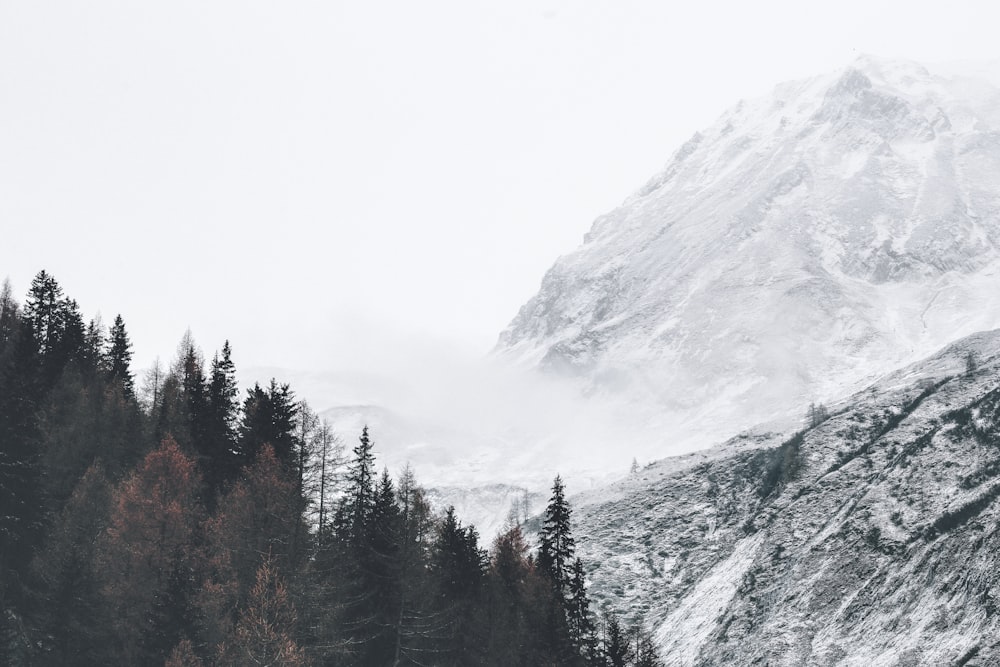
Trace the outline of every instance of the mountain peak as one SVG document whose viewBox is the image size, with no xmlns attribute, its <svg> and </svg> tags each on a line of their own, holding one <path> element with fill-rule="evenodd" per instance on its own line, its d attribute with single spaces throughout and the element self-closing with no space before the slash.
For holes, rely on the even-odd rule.
<svg viewBox="0 0 1000 667">
<path fill-rule="evenodd" d="M 927 353 L 962 335 L 1000 326 L 1000 305 L 992 295 L 1000 263 L 1000 150 L 990 105 L 1000 91 L 978 87 L 973 97 L 951 77 L 937 77 L 915 63 L 864 56 L 839 72 L 778 86 L 771 96 L 737 105 L 679 149 L 665 168 L 619 207 L 596 220 L 582 247 L 560 258 L 547 273 L 539 290 L 501 335 L 498 350 L 529 365 L 577 377 L 590 392 L 602 392 L 653 405 L 652 414 L 664 415 L 678 443 L 700 432 L 703 443 L 726 433 L 709 433 L 705 423 L 732 429 L 783 416 L 776 406 L 840 396 L 875 376 Z"/>
<path fill-rule="evenodd" d="M 931 75 L 928 69 L 921 64 L 914 61 L 902 58 L 892 58 L 867 54 L 861 54 L 848 68 L 862 72 L 871 78 L 887 83 L 893 82 L 906 84 L 929 79 Z"/>
</svg>

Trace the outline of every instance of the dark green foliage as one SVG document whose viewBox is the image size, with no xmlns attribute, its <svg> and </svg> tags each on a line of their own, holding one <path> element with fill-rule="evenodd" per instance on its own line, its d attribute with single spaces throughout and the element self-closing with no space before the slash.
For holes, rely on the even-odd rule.
<svg viewBox="0 0 1000 667">
<path fill-rule="evenodd" d="M 586 580 L 582 561 L 578 558 L 574 561 L 568 590 L 569 596 L 567 601 L 566 614 L 571 637 L 579 653 L 593 662 L 598 654 L 598 650 L 596 632 L 590 608 L 590 603 L 586 590 Z"/>
<path fill-rule="evenodd" d="M 347 487 L 347 495 L 342 506 L 348 522 L 346 528 L 349 532 L 342 534 L 343 538 L 359 546 L 367 533 L 367 528 L 374 510 L 374 501 L 375 495 L 373 443 L 368 434 L 368 427 L 364 426 L 359 442 L 353 449 L 353 458 L 349 467 L 346 481 Z"/>
<path fill-rule="evenodd" d="M 76 301 L 66 298 L 57 281 L 48 273 L 41 271 L 33 280 L 24 308 L 24 319 L 30 328 L 37 347 L 40 360 L 40 372 L 44 387 L 51 386 L 69 362 L 85 360 L 85 328 Z"/>
<path fill-rule="evenodd" d="M 95 542 L 107 527 L 111 500 L 111 486 L 100 463 L 95 463 L 82 476 L 65 507 L 56 516 L 32 566 L 42 585 L 41 594 L 45 602 L 46 614 L 42 620 L 51 641 L 52 663 L 66 664 L 73 660 L 88 664 L 97 664 L 114 661 L 105 652 L 107 644 L 108 609 L 101 604 L 99 581 L 95 566 Z"/>
<path fill-rule="evenodd" d="M 803 433 L 799 432 L 775 448 L 757 451 L 752 455 L 748 464 L 751 474 L 758 479 L 757 494 L 762 498 L 767 498 L 795 478 L 800 466 L 800 449 L 804 438 Z"/>
<path fill-rule="evenodd" d="M 11 634 L 15 631 L 17 611 L 25 601 L 27 567 L 42 529 L 44 502 L 41 485 L 44 473 L 39 455 L 38 422 L 37 411 L 44 395 L 44 388 L 40 378 L 41 358 L 30 324 L 20 317 L 15 304 L 8 294 L 0 305 L 3 338 L 0 350 L 0 617 L 9 636 L 0 640 L 4 647 L 19 644 Z"/>
<path fill-rule="evenodd" d="M 478 663 L 482 657 L 482 620 L 476 612 L 483 597 L 485 580 L 488 569 L 488 555 L 478 547 L 478 535 L 473 527 L 464 528 L 455 514 L 454 508 L 449 506 L 437 530 L 437 534 L 431 550 L 431 565 L 434 584 L 435 606 L 441 622 L 439 636 L 446 648 L 442 652 L 442 664 L 458 666 Z"/>
<path fill-rule="evenodd" d="M 23 316 L 7 284 L 0 292 L 0 664 L 159 664 L 180 665 L 243 664 L 261 657 L 287 665 L 568 665 L 604 665 L 604 650 L 593 629 L 583 565 L 574 555 L 569 506 L 559 477 L 541 530 L 542 552 L 532 556 L 519 525 L 510 526 L 486 553 L 473 526 L 463 526 L 452 508 L 437 518 L 409 469 L 395 482 L 386 470 L 377 478 L 372 440 L 366 427 L 346 465 L 333 435 L 283 383 L 249 389 L 241 409 L 229 342 L 213 357 L 208 373 L 189 333 L 168 373 L 157 373 L 139 405 L 131 365 L 131 345 L 120 315 L 105 339 L 98 319 L 85 328 L 76 305 L 44 271 L 34 281 Z"/>
<path fill-rule="evenodd" d="M 893 414 L 889 414 L 878 428 L 876 439 L 888 433 L 893 430 L 923 402 L 927 398 L 936 392 L 941 386 L 950 381 L 951 378 L 946 378 L 937 382 L 930 383 L 912 400 L 903 405 L 899 411 Z"/>
<path fill-rule="evenodd" d="M 268 443 L 272 447 L 279 461 L 290 467 L 294 465 L 296 458 L 295 420 L 298 409 L 294 396 L 288 384 L 279 384 L 273 378 L 266 390 L 257 385 L 247 391 L 247 396 L 244 401 L 242 422 L 240 426 L 239 449 L 238 455 L 241 462 L 253 460 L 263 444 Z"/>
<path fill-rule="evenodd" d="M 628 638 L 616 615 L 612 613 L 605 614 L 603 648 L 606 664 L 610 667 L 625 667 L 629 664 L 631 656 Z"/>
<path fill-rule="evenodd" d="M 560 476 L 557 475 L 553 483 L 552 494 L 546 510 L 542 528 L 539 535 L 539 547 L 538 560 L 539 566 L 551 579 L 561 597 L 565 597 L 569 584 L 575 548 L 575 544 L 571 530 L 570 507 L 565 498 L 565 490 Z"/>
<path fill-rule="evenodd" d="M 134 378 L 130 368 L 132 357 L 132 345 L 127 334 L 122 316 L 118 314 L 115 319 L 110 331 L 106 361 L 107 372 L 112 382 L 119 387 L 124 395 L 129 398 L 134 398 Z"/>
<path fill-rule="evenodd" d="M 204 426 L 199 449 L 203 457 L 203 468 L 206 482 L 212 495 L 218 492 L 224 483 L 235 478 L 238 467 L 236 450 L 237 444 L 237 431 L 239 418 L 238 389 L 235 373 L 235 366 L 231 358 L 231 348 L 228 339 L 224 344 L 221 355 L 217 354 L 213 357 L 206 394 Z"/>
<path fill-rule="evenodd" d="M 925 537 L 933 538 L 956 528 L 960 526 L 976 516 L 990 505 L 1000 494 L 1000 483 L 994 485 L 975 498 L 952 510 L 947 511 L 935 519 L 925 530 Z"/>
</svg>

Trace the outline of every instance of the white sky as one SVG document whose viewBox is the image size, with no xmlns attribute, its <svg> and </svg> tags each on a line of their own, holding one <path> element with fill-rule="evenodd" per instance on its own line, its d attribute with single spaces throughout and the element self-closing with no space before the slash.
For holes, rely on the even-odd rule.
<svg viewBox="0 0 1000 667">
<path fill-rule="evenodd" d="M 59 2 L 0 0 L 0 276 L 9 275 L 20 296 L 41 267 L 52 272 L 89 317 L 100 309 L 107 323 L 121 311 L 135 342 L 138 367 L 171 354 L 187 326 L 209 354 L 230 337 L 238 366 L 361 367 L 408 355 L 419 340 L 482 354 L 536 287 L 555 257 L 576 247 L 596 216 L 615 206 L 663 165 L 677 146 L 742 97 L 763 94 L 780 81 L 843 67 L 862 52 L 927 61 L 997 58 L 997 13 L 992 2 L 664 2 L 523 0 L 434 2 Z"/>
</svg>

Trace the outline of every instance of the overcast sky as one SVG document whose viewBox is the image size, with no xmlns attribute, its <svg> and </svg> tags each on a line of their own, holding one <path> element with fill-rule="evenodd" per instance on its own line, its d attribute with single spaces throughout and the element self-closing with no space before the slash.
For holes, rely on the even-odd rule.
<svg viewBox="0 0 1000 667">
<path fill-rule="evenodd" d="M 23 296 L 38 269 L 51 271 L 89 317 L 100 310 L 107 323 L 121 311 L 136 344 L 136 365 L 145 366 L 158 354 L 168 360 L 187 326 L 209 354 L 230 337 L 238 365 L 329 369 L 383 363 L 422 341 L 484 354 L 557 256 L 574 249 L 596 216 L 615 206 L 663 165 L 677 146 L 742 97 L 764 94 L 777 82 L 837 69 L 864 52 L 927 61 L 997 58 L 997 18 L 992 2 L 600 2 L 573 0 L 417 2 L 59 2 L 0 0 L 0 270 Z"/>
</svg>

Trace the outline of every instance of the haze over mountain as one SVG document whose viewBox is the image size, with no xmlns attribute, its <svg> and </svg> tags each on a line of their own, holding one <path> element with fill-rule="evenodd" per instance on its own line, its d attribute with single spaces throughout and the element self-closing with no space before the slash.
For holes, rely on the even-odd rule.
<svg viewBox="0 0 1000 667">
<path fill-rule="evenodd" d="M 524 366 L 576 379 L 587 393 L 638 404 L 663 436 L 642 454 L 652 458 L 704 446 L 753 424 L 800 414 L 811 400 L 835 399 L 963 335 L 1000 325 L 1000 299 L 993 298 L 1000 278 L 1000 90 L 985 79 L 937 74 L 911 62 L 862 57 L 841 71 L 778 85 L 770 95 L 737 104 L 680 148 L 663 170 L 619 207 L 596 220 L 579 248 L 558 259 L 543 279 L 541 287 L 500 336 L 497 353 Z"/>
<path fill-rule="evenodd" d="M 783 434 L 796 430 L 810 401 L 834 401 L 966 334 L 1000 326 L 1000 300 L 993 298 L 1000 270 L 1000 89 L 985 78 L 933 73 L 914 63 L 863 57 L 842 70 L 777 86 L 770 95 L 737 104 L 678 150 L 662 171 L 616 209 L 596 220 L 581 247 L 558 259 L 533 297 L 502 334 L 493 357 L 479 364 L 459 363 L 434 349 L 410 361 L 393 352 L 394 376 L 318 374 L 288 380 L 338 400 L 320 404 L 350 446 L 363 422 L 371 424 L 381 462 L 394 471 L 411 462 L 421 480 L 472 507 L 466 518 L 481 525 L 497 525 L 497 512 L 455 488 L 483 487 L 492 498 L 504 496 L 502 514 L 523 488 L 543 492 L 557 470 L 568 479 L 571 491 L 598 486 L 625 473 L 635 456 L 641 464 L 719 443 L 754 425 Z"/>
</svg>

